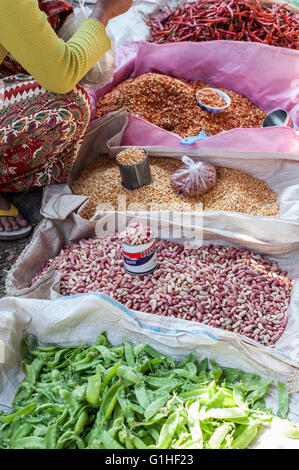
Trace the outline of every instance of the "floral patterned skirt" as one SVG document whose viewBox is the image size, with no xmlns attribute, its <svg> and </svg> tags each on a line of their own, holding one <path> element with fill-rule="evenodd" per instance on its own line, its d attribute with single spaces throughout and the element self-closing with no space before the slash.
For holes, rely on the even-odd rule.
<svg viewBox="0 0 299 470">
<path fill-rule="evenodd" d="M 52 184 L 58 184 L 66 181 L 75 160 L 89 124 L 91 112 L 89 97 L 86 91 L 79 85 L 66 95 L 61 95 L 49 92 L 42 88 L 33 78 L 28 75 L 21 74 L 5 77 L 0 75 L 0 192 L 5 191 L 16 192 Z"/>
</svg>

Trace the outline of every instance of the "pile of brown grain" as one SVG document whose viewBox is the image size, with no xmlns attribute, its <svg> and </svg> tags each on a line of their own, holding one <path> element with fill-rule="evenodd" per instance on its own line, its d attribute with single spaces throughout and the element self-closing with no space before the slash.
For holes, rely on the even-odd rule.
<svg viewBox="0 0 299 470">
<path fill-rule="evenodd" d="M 265 181 L 255 178 L 243 172 L 233 169 L 217 167 L 217 183 L 207 194 L 191 198 L 187 198 L 175 192 L 171 182 L 171 175 L 183 165 L 181 161 L 166 157 L 149 157 L 153 180 L 153 184 L 132 191 L 123 187 L 116 161 L 108 157 L 101 157 L 88 166 L 74 182 L 72 188 L 73 193 L 89 196 L 91 199 L 83 210 L 82 216 L 88 219 L 92 217 L 97 209 L 101 210 L 168 210 L 189 211 L 212 210 L 232 211 L 257 216 L 279 216 L 279 210 L 276 193 L 269 188 Z"/>
</svg>

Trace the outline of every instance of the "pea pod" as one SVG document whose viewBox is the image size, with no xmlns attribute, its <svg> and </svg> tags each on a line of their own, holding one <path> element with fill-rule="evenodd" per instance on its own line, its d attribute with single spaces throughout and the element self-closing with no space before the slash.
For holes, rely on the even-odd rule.
<svg viewBox="0 0 299 470">
<path fill-rule="evenodd" d="M 222 390 L 218 390 L 213 396 L 206 404 L 205 406 L 206 410 L 208 410 L 212 408 L 221 408 L 225 398 L 224 392 Z"/>
<path fill-rule="evenodd" d="M 125 396 L 124 390 L 122 387 L 121 389 L 117 391 L 117 398 L 120 406 L 124 415 L 127 420 L 132 419 L 134 418 L 134 414 L 130 407 L 130 403 Z"/>
<path fill-rule="evenodd" d="M 206 388 L 202 388 L 193 390 L 186 392 L 184 392 L 179 394 L 180 399 L 185 400 L 189 400 L 193 399 L 194 400 L 198 400 L 203 404 L 209 401 L 209 396 L 207 388 L 205 387 Z"/>
<path fill-rule="evenodd" d="M 278 417 L 284 418 L 286 417 L 288 413 L 289 403 L 289 395 L 288 390 L 285 384 L 279 381 L 277 385 L 278 389 L 278 397 L 279 407 L 277 413 Z"/>
<path fill-rule="evenodd" d="M 100 433 L 100 438 L 103 444 L 105 449 L 124 449 L 124 447 L 119 444 L 107 431 L 102 431 L 101 435 Z"/>
<path fill-rule="evenodd" d="M 126 361 L 128 366 L 133 368 L 135 367 L 135 363 L 133 350 L 132 346 L 129 341 L 125 341 L 124 345 Z"/>
<path fill-rule="evenodd" d="M 121 364 L 121 361 L 117 363 L 109 369 L 107 371 L 104 377 L 103 383 L 102 383 L 100 391 L 103 392 L 108 384 L 115 375 L 118 369 Z"/>
<path fill-rule="evenodd" d="M 79 434 L 84 428 L 86 424 L 87 424 L 89 420 L 89 416 L 86 410 L 84 410 L 80 415 L 77 421 L 75 426 L 74 431 L 75 434 Z"/>
<path fill-rule="evenodd" d="M 110 387 L 110 388 L 105 394 L 101 403 L 98 415 L 99 418 L 103 418 L 105 422 L 111 414 L 115 405 L 117 401 L 117 393 L 124 388 L 122 384 L 120 379 L 115 384 Z"/>
<path fill-rule="evenodd" d="M 72 395 L 70 391 L 63 389 L 61 389 L 59 393 L 60 396 L 63 401 L 71 414 L 74 414 L 77 408 L 77 402 L 74 400 Z"/>
<path fill-rule="evenodd" d="M 13 433 L 13 440 L 17 440 L 16 439 L 25 437 L 29 435 L 33 428 L 33 426 L 29 423 L 25 423 L 19 427 L 19 424 L 17 431 Z"/>
<path fill-rule="evenodd" d="M 120 365 L 117 370 L 115 374 L 135 384 L 137 383 L 139 379 L 137 375 L 132 368 L 124 365 Z"/>
<path fill-rule="evenodd" d="M 145 357 L 141 359 L 143 360 L 138 361 L 138 365 L 137 366 L 138 371 L 142 373 L 143 374 L 147 372 L 147 371 L 151 369 L 151 360 Z"/>
<path fill-rule="evenodd" d="M 117 360 L 117 355 L 113 352 L 107 347 L 103 345 L 99 346 L 96 346 L 95 348 L 101 355 L 104 361 L 105 366 L 108 367 L 110 366 L 111 362 L 115 362 L 116 358 Z"/>
<path fill-rule="evenodd" d="M 79 449 L 83 449 L 85 448 L 85 444 L 83 440 L 77 435 L 74 432 L 70 431 L 66 431 L 59 439 L 57 443 L 57 449 L 59 449 L 63 448 L 66 443 L 70 441 L 74 441 L 77 445 Z"/>
<path fill-rule="evenodd" d="M 36 409 L 37 405 L 38 404 L 34 403 L 29 405 L 28 405 L 14 413 L 9 415 L 0 415 L 0 422 L 3 422 L 8 423 L 13 421 L 16 417 L 23 416 L 29 414 Z"/>
<path fill-rule="evenodd" d="M 97 357 L 97 352 L 93 351 L 89 351 L 85 356 L 84 358 L 77 362 L 73 363 L 73 366 L 76 370 L 79 366 L 84 365 L 92 361 L 92 358 L 93 360 L 96 355 Z"/>
<path fill-rule="evenodd" d="M 149 405 L 149 407 L 145 410 L 144 415 L 146 420 L 148 420 L 151 418 L 160 411 L 163 406 L 167 403 L 169 397 L 167 396 L 169 395 L 165 395 L 158 398 L 153 402 Z"/>
<path fill-rule="evenodd" d="M 39 437 L 33 436 L 28 436 L 15 440 L 13 443 L 15 449 L 44 449 L 46 448 L 45 443 L 45 439 Z"/>
<path fill-rule="evenodd" d="M 178 368 L 174 369 L 174 372 L 178 375 L 186 378 L 190 378 L 196 375 L 197 373 L 197 368 L 195 364 L 193 363 L 188 363 L 183 367 L 185 368 Z"/>
<path fill-rule="evenodd" d="M 231 447 L 233 449 L 243 449 L 247 448 L 252 441 L 253 441 L 257 434 L 258 429 L 257 424 L 252 424 L 245 428 L 245 430 L 232 442 Z"/>
<path fill-rule="evenodd" d="M 136 384 L 134 388 L 135 395 L 140 406 L 144 408 L 145 409 L 150 405 L 150 401 L 144 385 L 138 385 Z"/>
<path fill-rule="evenodd" d="M 124 354 L 124 346 L 122 345 L 118 345 L 120 346 L 111 347 L 110 350 L 114 353 L 119 356 L 123 356 Z"/>
<path fill-rule="evenodd" d="M 146 344 L 140 344 L 135 346 L 134 345 L 133 352 L 135 357 L 138 357 L 141 353 L 142 352 L 144 351 Z"/>
<path fill-rule="evenodd" d="M 99 399 L 101 388 L 102 383 L 102 379 L 100 374 L 96 374 L 94 375 L 88 379 L 88 382 L 86 390 L 86 399 L 90 404 L 95 405 L 99 403 Z"/>
<path fill-rule="evenodd" d="M 242 418 L 247 418 L 247 414 L 246 411 L 237 407 L 233 407 L 235 408 L 216 408 L 207 410 L 203 408 L 200 411 L 200 420 L 203 420 L 211 418 L 227 420 L 234 422 L 235 419 Z"/>
<path fill-rule="evenodd" d="M 135 436 L 133 439 L 133 443 L 136 449 L 147 449 L 148 447 L 139 437 Z"/>
<path fill-rule="evenodd" d="M 199 401 L 196 401 L 191 404 L 190 405 L 188 409 L 188 424 L 191 434 L 192 440 L 198 443 L 201 448 L 203 444 L 203 436 L 200 424 L 200 417 L 199 410 L 200 406 Z"/>
<path fill-rule="evenodd" d="M 59 350 L 55 353 L 54 360 L 50 362 L 47 362 L 47 367 L 52 368 L 56 367 L 57 366 L 61 367 L 62 363 L 61 360 L 60 362 L 62 356 L 67 352 L 68 352 L 68 349 L 64 348 Z"/>
<path fill-rule="evenodd" d="M 169 416 L 163 425 L 160 434 L 158 444 L 158 448 L 161 449 L 168 449 L 172 441 L 174 435 L 178 427 L 180 420 L 180 412 L 176 411 Z"/>
<path fill-rule="evenodd" d="M 129 437 L 126 437 L 125 441 L 125 445 L 126 449 L 135 449 L 134 443 L 133 442 L 133 438 Z"/>
<path fill-rule="evenodd" d="M 230 431 L 231 427 L 227 424 L 222 424 L 224 425 L 219 426 L 214 432 L 209 441 L 209 447 L 212 449 L 219 449 L 222 443 L 226 436 Z"/>
<path fill-rule="evenodd" d="M 130 402 L 130 405 L 129 405 L 132 411 L 141 415 L 143 415 L 144 411 L 143 407 L 140 406 L 135 403 Z"/>
<path fill-rule="evenodd" d="M 48 427 L 45 438 L 45 443 L 46 449 L 55 449 L 56 447 L 57 425 L 55 424 Z"/>
<path fill-rule="evenodd" d="M 182 384 L 182 381 L 175 379 L 173 379 L 173 376 L 167 377 L 167 378 L 151 376 L 147 376 L 146 375 L 145 380 L 150 386 L 157 388 L 159 388 L 165 385 L 169 385 L 170 381 L 174 386 L 174 384 L 178 385 Z"/>
<path fill-rule="evenodd" d="M 104 335 L 99 335 L 97 340 L 96 343 L 98 345 L 105 345 L 107 343 L 107 339 L 105 335 L 103 334 Z"/>
<path fill-rule="evenodd" d="M 24 363 L 23 370 L 26 375 L 28 380 L 30 384 L 35 384 L 38 378 L 41 369 L 43 365 L 43 361 L 39 358 L 35 358 L 31 364 L 29 365 Z"/>
<path fill-rule="evenodd" d="M 121 428 L 123 429 L 119 430 L 118 437 L 120 443 L 123 444 L 124 444 L 127 437 L 127 432 L 125 428 Z"/>
</svg>

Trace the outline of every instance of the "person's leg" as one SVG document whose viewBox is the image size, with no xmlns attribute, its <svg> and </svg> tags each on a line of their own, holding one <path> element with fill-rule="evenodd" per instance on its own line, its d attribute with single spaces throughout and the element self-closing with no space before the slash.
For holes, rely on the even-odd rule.
<svg viewBox="0 0 299 470">
<path fill-rule="evenodd" d="M 22 191 L 51 184 L 58 184 L 66 181 L 78 152 L 90 120 L 90 105 L 88 96 L 82 87 L 78 86 L 71 92 L 65 95 L 59 95 L 45 91 L 37 82 L 27 75 L 16 75 L 2 79 L 5 89 L 2 110 L 0 105 L 0 210 L 7 210 L 9 205 L 5 198 L 4 191 L 14 192 Z M 26 225 L 24 219 L 20 215 L 13 220 L 4 216 L 0 216 L 0 231 L 13 231 Z"/>
</svg>

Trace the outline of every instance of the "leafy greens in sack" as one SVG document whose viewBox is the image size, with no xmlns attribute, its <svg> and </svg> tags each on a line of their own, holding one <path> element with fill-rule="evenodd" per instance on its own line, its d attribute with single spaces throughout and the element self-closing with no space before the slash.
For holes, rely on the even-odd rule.
<svg viewBox="0 0 299 470">
<path fill-rule="evenodd" d="M 211 360 L 211 368 L 206 358 L 199 362 L 193 353 L 178 365 L 171 357 L 160 353 L 146 343 L 134 346 L 127 340 L 117 346 L 110 345 L 103 333 L 94 344 L 74 347 L 41 347 L 35 337 L 26 337 L 23 346 L 24 354 L 23 369 L 27 377 L 20 385 L 9 412 L 0 412 L 0 448 L 32 449 L 92 448 L 107 449 L 241 449 L 250 446 L 262 428 L 270 425 L 274 416 L 272 409 L 266 409 L 264 399 L 271 384 L 271 380 L 263 380 L 257 375 L 244 372 L 238 369 L 222 367 Z M 285 385 L 279 382 L 279 415 L 284 418 L 288 411 L 288 395 Z M 298 430 L 293 426 L 289 433 L 292 438 L 298 437 Z"/>
</svg>

